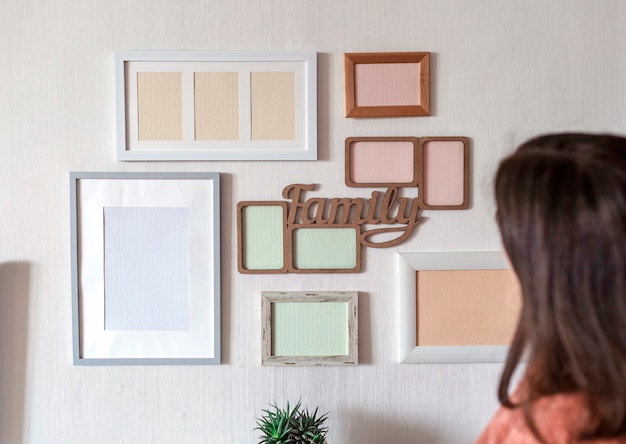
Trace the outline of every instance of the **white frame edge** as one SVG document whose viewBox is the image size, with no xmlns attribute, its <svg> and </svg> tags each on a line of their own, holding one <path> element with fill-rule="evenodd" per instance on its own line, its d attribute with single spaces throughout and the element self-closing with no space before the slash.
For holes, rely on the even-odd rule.
<svg viewBox="0 0 626 444">
<path fill-rule="evenodd" d="M 475 270 L 510 269 L 505 253 L 499 252 L 445 252 L 443 253 L 399 253 L 397 258 L 398 264 L 398 304 L 397 308 L 398 322 L 398 362 L 411 364 L 420 363 L 497 363 L 505 361 L 510 346 L 417 346 L 416 341 L 417 332 L 416 317 L 416 285 L 415 272 L 421 270 Z"/>
<path fill-rule="evenodd" d="M 116 51 L 115 56 L 115 86 L 116 108 L 116 159 L 120 161 L 182 161 L 205 160 L 317 160 L 317 53 L 312 51 L 295 52 L 291 51 L 278 52 L 266 51 Z M 305 62 L 306 84 L 305 98 L 306 122 L 307 133 L 304 139 L 306 146 L 300 149 L 273 149 L 269 148 L 247 149 L 159 149 L 127 150 L 127 116 L 125 63 L 134 61 L 155 62 L 171 61 L 186 62 L 200 61 L 205 62 Z"/>
<path fill-rule="evenodd" d="M 70 176 L 70 225 L 71 247 L 71 286 L 72 308 L 72 356 L 74 365 L 98 366 L 103 365 L 221 365 L 221 248 L 220 244 L 221 232 L 220 173 L 204 172 L 175 173 L 171 172 L 77 172 L 71 171 Z M 214 332 L 213 357 L 188 358 L 81 358 L 80 298 L 79 227 L 78 218 L 80 213 L 77 198 L 77 182 L 82 179 L 151 179 L 155 180 L 170 179 L 208 179 L 213 181 L 213 197 L 215 204 L 213 243 L 214 247 L 214 266 L 213 287 L 214 293 L 213 320 Z"/>
</svg>

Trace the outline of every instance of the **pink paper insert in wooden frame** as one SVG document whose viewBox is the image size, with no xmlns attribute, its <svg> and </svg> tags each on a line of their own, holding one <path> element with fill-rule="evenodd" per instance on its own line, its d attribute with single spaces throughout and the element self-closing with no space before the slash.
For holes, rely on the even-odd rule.
<svg viewBox="0 0 626 444">
<path fill-rule="evenodd" d="M 419 190 L 421 198 L 421 208 L 426 209 L 446 210 L 465 209 L 469 208 L 469 139 L 465 137 L 425 137 L 420 139 L 419 148 L 419 154 L 421 169 L 421 176 L 419 182 Z"/>
<path fill-rule="evenodd" d="M 345 104 L 346 117 L 387 117 L 426 116 L 430 115 L 429 104 L 429 52 L 391 52 L 389 53 L 344 53 Z"/>
<path fill-rule="evenodd" d="M 417 153 L 418 139 L 414 137 L 352 137 L 345 140 L 345 184 L 350 187 L 409 187 L 416 186 L 418 181 L 418 157 Z"/>
</svg>

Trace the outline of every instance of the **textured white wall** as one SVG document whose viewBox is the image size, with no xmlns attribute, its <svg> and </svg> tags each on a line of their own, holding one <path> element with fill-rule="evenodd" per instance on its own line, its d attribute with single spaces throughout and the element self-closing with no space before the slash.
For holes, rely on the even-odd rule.
<svg viewBox="0 0 626 444">
<path fill-rule="evenodd" d="M 615 0 L 480 0 L 469 2 L 458 0 L 66 0 L 62 1 L 2 0 L 0 7 L 0 249 L 0 443 L 255 443 L 254 419 L 267 402 L 302 401 L 331 413 L 329 441 L 334 444 L 470 443 L 496 408 L 495 391 L 500 365 L 401 365 L 396 362 L 395 261 L 397 251 L 480 251 L 500 248 L 493 217 L 490 180 L 499 159 L 527 136 L 550 130 L 588 130 L 626 132 L 626 2 Z M 223 357 L 222 366 L 189 366 L 73 367 L 71 360 L 70 236 L 68 171 L 222 171 Z M 315 162 L 240 162 L 122 163 L 114 161 L 114 50 L 302 50 L 319 51 L 319 160 Z M 462 135 L 472 138 L 472 208 L 466 211 L 423 213 L 429 219 L 408 242 L 394 249 L 364 250 L 364 271 L 359 274 L 317 275 L 240 275 L 236 270 L 235 204 L 240 200 L 280 200 L 282 187 L 293 182 L 319 183 L 318 197 L 368 196 L 370 192 L 343 186 L 343 141 L 347 136 Z M 260 366 L 260 292 L 264 290 L 360 290 L 360 366 L 348 368 L 265 368 Z M 343 118 L 342 53 L 362 51 L 432 51 L 432 117 L 356 120 Z"/>
</svg>

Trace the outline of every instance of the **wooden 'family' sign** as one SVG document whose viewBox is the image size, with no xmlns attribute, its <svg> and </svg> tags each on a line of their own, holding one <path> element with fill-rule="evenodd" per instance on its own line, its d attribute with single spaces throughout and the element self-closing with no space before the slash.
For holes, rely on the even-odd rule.
<svg viewBox="0 0 626 444">
<path fill-rule="evenodd" d="M 447 138 L 369 138 L 363 137 L 346 139 L 346 184 L 351 187 L 385 187 L 385 191 L 373 190 L 369 197 L 356 197 L 332 198 L 309 196 L 316 184 L 289 184 L 282 191 L 283 201 L 240 201 L 237 206 L 238 268 L 240 273 L 348 273 L 361 271 L 361 247 L 383 248 L 397 245 L 409 238 L 423 220 L 422 210 L 440 210 L 463 209 L 468 208 L 468 139 L 463 137 Z M 419 187 L 418 197 L 406 197 L 401 194 L 404 189 Z M 393 156 L 382 156 L 384 152 Z"/>
</svg>

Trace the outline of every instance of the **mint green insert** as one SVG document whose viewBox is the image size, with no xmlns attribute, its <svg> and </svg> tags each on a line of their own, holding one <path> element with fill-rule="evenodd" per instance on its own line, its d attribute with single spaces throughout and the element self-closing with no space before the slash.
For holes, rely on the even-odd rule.
<svg viewBox="0 0 626 444">
<path fill-rule="evenodd" d="M 357 232 L 355 228 L 302 228 L 293 230 L 293 265 L 295 269 L 354 269 L 357 265 Z"/>
<path fill-rule="evenodd" d="M 348 315 L 349 303 L 345 302 L 274 302 L 272 306 L 272 356 L 326 356 L 349 355 Z"/>
<path fill-rule="evenodd" d="M 283 224 L 284 218 L 283 207 L 262 205 L 263 206 L 247 206 L 242 209 L 243 225 L 242 232 L 243 268 L 250 270 L 274 270 L 283 268 L 284 262 L 283 237 Z"/>
</svg>

